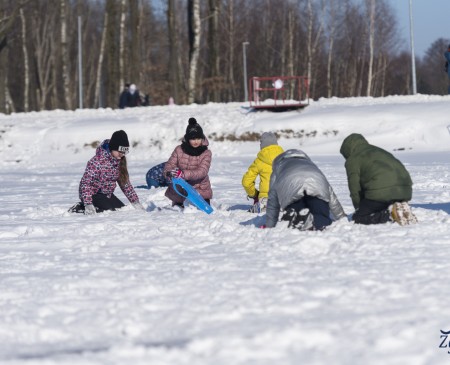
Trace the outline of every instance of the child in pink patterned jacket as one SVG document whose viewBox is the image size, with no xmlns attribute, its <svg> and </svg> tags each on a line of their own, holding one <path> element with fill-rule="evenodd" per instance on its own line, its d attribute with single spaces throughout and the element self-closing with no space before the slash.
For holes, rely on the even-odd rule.
<svg viewBox="0 0 450 365">
<path fill-rule="evenodd" d="M 79 185 L 79 194 L 81 202 L 72 207 L 69 212 L 83 213 L 89 215 L 109 210 L 115 210 L 125 206 L 114 194 L 117 182 L 125 195 L 135 208 L 144 210 L 134 189 L 130 182 L 125 154 L 129 153 L 129 143 L 127 135 L 123 130 L 115 131 L 110 140 L 104 140 L 96 150 L 96 155 L 88 161 L 87 166 Z"/>
<path fill-rule="evenodd" d="M 188 124 L 185 135 L 181 144 L 175 148 L 165 166 L 164 171 L 164 176 L 173 177 L 182 177 L 197 190 L 200 195 L 209 203 L 213 195 L 208 174 L 210 167 L 212 158 L 212 154 L 208 147 L 209 143 L 202 130 L 195 118 L 190 118 Z M 178 195 L 170 184 L 165 194 L 172 202 L 172 206 L 176 206 L 183 207 L 184 198 Z"/>
</svg>

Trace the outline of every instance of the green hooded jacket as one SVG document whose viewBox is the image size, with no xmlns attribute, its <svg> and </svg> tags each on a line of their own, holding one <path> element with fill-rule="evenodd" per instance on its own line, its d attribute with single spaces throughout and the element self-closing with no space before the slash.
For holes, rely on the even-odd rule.
<svg viewBox="0 0 450 365">
<path fill-rule="evenodd" d="M 369 144 L 363 136 L 359 134 L 351 134 L 343 141 L 340 152 L 346 160 L 345 165 L 350 193 L 350 196 L 355 209 L 359 208 L 360 202 L 363 198 L 381 202 L 407 201 L 411 200 L 412 194 L 412 181 L 410 176 L 403 164 L 390 153 L 378 147 Z"/>
</svg>

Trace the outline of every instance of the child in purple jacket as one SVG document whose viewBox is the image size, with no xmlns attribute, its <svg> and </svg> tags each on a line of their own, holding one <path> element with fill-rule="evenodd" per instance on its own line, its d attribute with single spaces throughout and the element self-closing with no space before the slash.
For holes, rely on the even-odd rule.
<svg viewBox="0 0 450 365">
<path fill-rule="evenodd" d="M 89 215 L 109 210 L 115 210 L 125 206 L 114 194 L 117 182 L 125 195 L 135 208 L 144 210 L 134 189 L 130 182 L 127 167 L 127 163 L 125 155 L 129 152 L 129 143 L 127 135 L 122 129 L 113 133 L 111 139 L 103 141 L 96 151 L 96 155 L 88 161 L 87 165 L 79 186 L 79 194 L 81 202 L 72 207 L 68 212 L 82 213 Z"/>
</svg>

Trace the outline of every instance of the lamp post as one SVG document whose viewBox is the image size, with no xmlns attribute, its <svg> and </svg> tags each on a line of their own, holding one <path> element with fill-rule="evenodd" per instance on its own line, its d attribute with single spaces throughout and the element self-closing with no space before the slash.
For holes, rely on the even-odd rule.
<svg viewBox="0 0 450 365">
<path fill-rule="evenodd" d="M 415 65 L 415 57 L 414 44 L 413 27 L 413 23 L 412 4 L 412 0 L 409 1 L 410 21 L 410 34 L 411 54 L 412 74 L 412 80 L 413 94 L 417 94 L 416 70 Z"/>
<path fill-rule="evenodd" d="M 245 100 L 243 101 L 248 101 L 248 90 L 247 71 L 246 52 L 246 46 L 249 45 L 249 42 L 244 42 L 242 43 L 243 49 L 243 64 L 244 78 L 244 82 Z"/>
<path fill-rule="evenodd" d="M 81 27 L 81 16 L 78 16 L 78 63 L 79 83 L 79 108 L 83 110 L 83 88 L 82 69 L 82 41 L 81 36 L 82 38 Z"/>
</svg>

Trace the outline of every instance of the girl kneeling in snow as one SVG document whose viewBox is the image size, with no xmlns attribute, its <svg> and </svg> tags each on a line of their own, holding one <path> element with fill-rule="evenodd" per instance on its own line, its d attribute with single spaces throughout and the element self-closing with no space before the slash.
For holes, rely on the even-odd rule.
<svg viewBox="0 0 450 365">
<path fill-rule="evenodd" d="M 190 118 L 186 132 L 181 145 L 177 146 L 171 155 L 164 168 L 164 175 L 170 177 L 180 177 L 184 179 L 198 191 L 198 192 L 205 200 L 209 204 L 212 197 L 212 190 L 208 174 L 211 164 L 212 154 L 208 147 L 209 143 L 202 130 L 195 118 Z M 169 198 L 172 202 L 172 206 L 178 206 L 183 208 L 184 198 L 177 194 L 171 184 L 166 191 L 165 196 Z"/>
<path fill-rule="evenodd" d="M 144 210 L 135 191 L 129 180 L 129 176 L 127 168 L 126 155 L 129 150 L 129 143 L 127 135 L 123 130 L 115 131 L 110 140 L 104 140 L 96 150 L 96 155 L 88 161 L 87 166 L 79 185 L 79 194 L 81 201 L 71 208 L 68 212 L 82 213 L 89 215 L 109 210 L 117 210 L 125 205 L 113 194 L 117 183 L 125 195 L 135 208 Z"/>
</svg>

